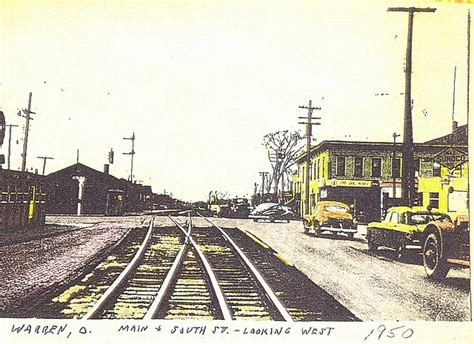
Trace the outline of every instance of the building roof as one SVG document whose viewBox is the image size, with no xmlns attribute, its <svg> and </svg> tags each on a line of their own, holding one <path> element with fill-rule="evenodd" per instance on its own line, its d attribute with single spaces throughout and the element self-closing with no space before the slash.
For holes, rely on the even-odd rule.
<svg viewBox="0 0 474 344">
<path fill-rule="evenodd" d="M 445 145 L 449 144 L 462 145 L 468 145 L 468 125 L 466 124 L 461 126 L 454 129 L 452 133 L 430 140 L 425 142 L 425 144 L 436 145 Z"/>
<path fill-rule="evenodd" d="M 75 174 L 79 175 L 80 174 L 88 174 L 99 175 L 103 178 L 114 183 L 120 183 L 121 180 L 111 175 L 94 169 L 81 163 L 77 163 L 72 165 L 71 165 L 62 169 L 49 174 L 45 177 L 49 180 L 51 180 L 57 177 L 64 175 Z"/>
<path fill-rule="evenodd" d="M 383 149 L 393 151 L 394 147 L 395 147 L 397 151 L 401 151 L 403 147 L 403 143 L 383 142 L 350 141 L 328 140 L 327 142 L 326 140 L 321 142 L 315 146 L 311 147 L 311 155 L 313 155 L 317 152 L 326 150 L 337 147 L 337 148 L 341 148 L 345 146 L 351 149 Z M 419 143 L 415 143 L 414 146 L 417 149 L 430 149 L 436 148 L 441 149 L 446 148 L 446 144 L 437 144 Z M 306 156 L 306 153 L 302 153 L 301 155 L 295 158 L 295 162 L 299 163 L 303 162 Z M 452 145 L 455 147 L 465 148 L 467 145 Z"/>
<path fill-rule="evenodd" d="M 414 146 L 419 149 L 428 148 L 444 148 L 448 145 L 465 148 L 468 143 L 468 130 L 467 123 L 455 129 L 453 133 L 437 138 L 421 143 L 415 143 Z M 311 147 L 310 154 L 315 154 L 316 152 L 335 147 L 342 147 L 346 146 L 351 148 L 368 149 L 374 148 L 381 149 L 388 149 L 393 150 L 394 146 L 393 142 L 362 141 L 330 140 L 325 140 Z M 306 156 L 306 153 L 302 153 L 301 155 L 295 158 L 295 162 L 298 163 L 303 162 Z M 403 143 L 395 143 L 396 150 L 401 150 L 403 146 Z"/>
</svg>

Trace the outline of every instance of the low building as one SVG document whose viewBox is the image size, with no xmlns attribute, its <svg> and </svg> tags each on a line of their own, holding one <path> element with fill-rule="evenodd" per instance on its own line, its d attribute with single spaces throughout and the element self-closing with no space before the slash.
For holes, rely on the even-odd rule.
<svg viewBox="0 0 474 344">
<path fill-rule="evenodd" d="M 340 201 L 351 206 L 361 221 L 379 220 L 383 211 L 401 196 L 402 149 L 403 143 L 344 141 L 333 140 L 320 143 L 310 149 L 309 181 L 309 195 L 306 195 L 305 175 L 307 170 L 305 153 L 296 159 L 298 166 L 297 174 L 293 176 L 292 189 L 294 198 L 300 199 L 299 211 L 300 215 L 310 212 L 319 200 L 331 200 Z M 467 129 L 467 125 L 454 130 L 456 134 L 414 145 L 415 173 L 419 196 L 416 203 L 424 205 L 431 204 L 443 211 L 449 210 L 448 201 L 451 196 L 452 209 L 461 207 L 453 204 L 464 202 L 467 196 L 467 141 L 460 132 Z M 442 165 L 443 161 L 451 159 L 448 155 L 456 153 L 457 159 L 462 159 L 454 170 Z M 306 197 L 309 197 L 309 210 L 305 209 Z M 447 183 L 447 177 L 450 183 L 447 188 L 442 186 Z M 446 194 L 451 189 L 450 197 Z"/>
<path fill-rule="evenodd" d="M 32 228 L 39 228 L 43 226 L 45 222 L 45 212 L 46 192 L 44 177 L 36 174 L 25 172 L 0 169 L 0 230 L 6 230 Z"/>
<path fill-rule="evenodd" d="M 120 212 L 140 212 L 151 206 L 152 191 L 150 186 L 144 186 L 140 184 L 132 183 L 124 179 L 119 179 L 113 176 L 108 173 L 108 168 L 104 168 L 104 173 L 80 163 L 75 164 L 50 174 L 45 177 L 48 193 L 48 200 L 46 212 L 50 214 L 77 214 L 78 210 L 82 214 L 117 214 L 116 210 L 109 212 L 106 207 L 114 207 L 111 196 L 116 197 L 114 200 L 123 203 L 120 207 Z"/>
</svg>

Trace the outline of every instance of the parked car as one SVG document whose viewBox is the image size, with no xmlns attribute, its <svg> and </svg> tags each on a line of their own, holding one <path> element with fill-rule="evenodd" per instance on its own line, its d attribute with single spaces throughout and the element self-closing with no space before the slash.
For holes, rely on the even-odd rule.
<svg viewBox="0 0 474 344">
<path fill-rule="evenodd" d="M 321 201 L 316 203 L 315 207 L 310 215 L 303 215 L 303 222 L 305 233 L 309 233 L 309 230 L 314 230 L 315 235 L 318 235 L 325 231 L 331 232 L 335 234 L 342 233 L 346 233 L 351 240 L 357 231 L 356 226 L 351 213 L 350 207 L 343 203 L 335 201 Z"/>
<path fill-rule="evenodd" d="M 453 266 L 470 267 L 469 219 L 467 214 L 458 214 L 454 221 L 445 218 L 430 222 L 425 229 L 425 239 L 423 245 L 423 265 L 428 278 L 436 280 L 441 280 L 445 278 L 450 268 Z"/>
<path fill-rule="evenodd" d="M 237 218 L 246 218 L 249 216 L 250 212 L 250 206 L 247 198 L 233 198 L 229 203 L 229 208 L 228 217 Z"/>
<path fill-rule="evenodd" d="M 248 217 L 253 219 L 255 223 L 259 220 L 267 220 L 271 222 L 276 222 L 274 221 L 280 220 L 290 222 L 294 215 L 290 207 L 282 205 L 275 203 L 262 203 L 252 210 L 252 211 Z"/>
<path fill-rule="evenodd" d="M 380 222 L 369 222 L 367 229 L 367 238 L 369 251 L 375 252 L 379 246 L 387 247 L 397 251 L 400 258 L 407 244 L 414 245 L 421 245 L 424 238 L 423 233 L 427 224 L 431 221 L 438 221 L 451 220 L 447 214 L 436 211 L 429 211 L 422 207 L 416 207 L 398 206 L 389 208 L 384 219 Z"/>
</svg>

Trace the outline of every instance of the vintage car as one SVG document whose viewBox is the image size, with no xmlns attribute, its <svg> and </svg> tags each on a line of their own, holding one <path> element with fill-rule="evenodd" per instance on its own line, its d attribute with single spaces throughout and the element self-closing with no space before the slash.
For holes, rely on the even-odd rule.
<svg viewBox="0 0 474 344">
<path fill-rule="evenodd" d="M 335 201 L 319 201 L 313 209 L 312 214 L 303 216 L 304 233 L 309 233 L 309 230 L 314 230 L 315 235 L 318 235 L 325 231 L 331 232 L 335 234 L 340 233 L 346 233 L 351 240 L 357 231 L 349 206 L 343 203 Z"/>
<path fill-rule="evenodd" d="M 458 214 L 453 222 L 449 219 L 442 219 L 430 222 L 425 229 L 425 237 L 423 245 L 423 265 L 428 278 L 436 280 L 441 280 L 445 278 L 450 268 L 453 266 L 470 267 L 469 219 L 467 214 Z"/>
<path fill-rule="evenodd" d="M 449 215 L 436 211 L 430 211 L 422 207 L 416 207 L 398 206 L 389 208 L 384 219 L 380 222 L 370 222 L 367 227 L 367 237 L 369 251 L 375 252 L 379 246 L 387 247 L 396 250 L 400 258 L 407 244 L 414 245 L 421 245 L 424 238 L 423 233 L 427 224 L 431 221 L 450 219 Z"/>
<path fill-rule="evenodd" d="M 250 212 L 250 206 L 247 198 L 234 198 L 229 202 L 228 213 L 227 217 L 236 218 L 247 218 Z"/>
<path fill-rule="evenodd" d="M 252 210 L 252 211 L 248 217 L 253 219 L 256 223 L 259 220 L 267 220 L 271 222 L 275 222 L 277 220 L 281 220 L 285 221 L 290 222 L 294 215 L 292 210 L 287 206 L 282 205 L 275 203 L 262 203 Z"/>
</svg>

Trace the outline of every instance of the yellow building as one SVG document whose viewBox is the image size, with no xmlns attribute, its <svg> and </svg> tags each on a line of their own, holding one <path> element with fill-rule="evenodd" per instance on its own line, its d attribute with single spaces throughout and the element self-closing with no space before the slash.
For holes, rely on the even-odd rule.
<svg viewBox="0 0 474 344">
<path fill-rule="evenodd" d="M 467 136 L 467 124 L 458 128 L 454 126 L 453 133 L 427 142 L 426 144 L 437 145 L 443 145 L 444 149 L 436 155 L 433 155 L 431 161 L 422 161 L 418 178 L 418 191 L 422 197 L 422 204 L 425 208 L 429 205 L 444 212 L 451 213 L 462 211 L 468 211 L 468 190 L 469 186 L 468 179 L 468 167 Z"/>
<path fill-rule="evenodd" d="M 324 200 L 340 201 L 351 206 L 360 221 L 365 222 L 380 219 L 384 209 L 393 204 L 400 203 L 401 189 L 402 151 L 403 143 L 381 142 L 334 141 L 324 141 L 310 149 L 310 156 L 309 214 L 314 208 L 317 201 Z M 455 129 L 456 135 L 452 134 L 423 143 L 414 144 L 414 154 L 419 198 L 416 203 L 426 206 L 430 204 L 442 211 L 457 211 L 466 206 L 468 185 L 467 176 L 467 125 Z M 295 159 L 298 166 L 297 173 L 292 176 L 292 188 L 293 196 L 297 201 L 299 215 L 305 214 L 306 193 L 305 195 L 306 153 Z M 457 167 L 448 166 L 453 159 Z"/>
</svg>

